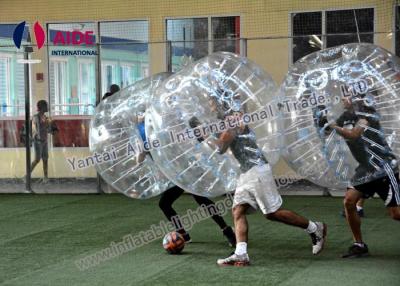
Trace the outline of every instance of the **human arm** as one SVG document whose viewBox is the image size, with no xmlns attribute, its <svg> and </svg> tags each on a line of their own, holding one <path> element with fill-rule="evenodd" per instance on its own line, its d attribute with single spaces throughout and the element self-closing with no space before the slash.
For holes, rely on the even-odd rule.
<svg viewBox="0 0 400 286">
<path fill-rule="evenodd" d="M 207 142 L 207 144 L 217 149 L 220 154 L 221 154 L 225 153 L 233 141 L 236 135 L 235 136 L 234 131 L 230 130 L 226 131 L 225 131 L 219 135 L 218 139 L 214 139 L 208 138 L 206 142 Z"/>
<path fill-rule="evenodd" d="M 38 124 L 39 124 L 38 120 L 38 116 L 33 116 L 32 121 L 32 138 L 33 140 L 38 139 L 40 139 L 39 136 L 38 132 L 39 128 Z"/>
<path fill-rule="evenodd" d="M 356 139 L 361 137 L 365 130 L 365 127 L 368 126 L 368 121 L 365 119 L 360 119 L 357 123 L 354 128 L 350 129 L 344 128 L 339 126 L 335 123 L 330 125 L 331 129 L 332 128 L 343 137 L 346 139 Z"/>
<path fill-rule="evenodd" d="M 54 133 L 59 131 L 59 130 L 57 126 L 53 120 L 49 117 L 46 118 L 46 123 L 48 127 L 48 133 L 52 133 L 50 134 L 54 135 Z"/>
<path fill-rule="evenodd" d="M 220 154 L 221 154 L 225 153 L 236 137 L 244 132 L 246 127 L 241 120 L 241 116 L 240 112 L 230 116 L 225 117 L 225 121 L 232 123 L 236 126 L 225 131 L 220 134 L 217 140 L 215 140 L 214 144 L 218 150 Z"/>
</svg>

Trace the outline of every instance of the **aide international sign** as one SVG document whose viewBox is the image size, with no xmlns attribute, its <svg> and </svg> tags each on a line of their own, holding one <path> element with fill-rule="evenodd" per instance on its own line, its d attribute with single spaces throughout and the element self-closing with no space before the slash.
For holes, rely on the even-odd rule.
<svg viewBox="0 0 400 286">
<path fill-rule="evenodd" d="M 51 55 L 64 56 L 76 56 L 97 55 L 97 51 L 90 48 L 95 46 L 95 38 L 94 31 L 88 31 L 82 32 L 78 30 L 73 30 L 71 31 L 50 31 L 51 36 L 52 40 L 51 41 L 54 46 L 60 46 L 64 47 L 66 48 L 62 49 L 51 50 Z M 40 50 L 43 47 L 46 40 L 46 35 L 45 31 L 38 21 L 33 24 L 33 31 L 35 36 L 37 48 Z M 13 37 L 14 42 L 15 46 L 19 49 L 21 45 L 25 29 L 26 22 L 24 21 L 19 23 L 14 30 Z M 67 47 L 74 47 L 74 49 L 68 49 Z M 76 47 L 82 47 L 82 49 L 76 49 Z M 84 46 L 87 49 L 83 49 Z"/>
</svg>

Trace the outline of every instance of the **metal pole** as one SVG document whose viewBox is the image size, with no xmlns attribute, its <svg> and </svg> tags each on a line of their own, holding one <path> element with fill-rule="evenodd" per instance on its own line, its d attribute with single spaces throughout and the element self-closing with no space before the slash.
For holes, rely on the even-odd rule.
<svg viewBox="0 0 400 286">
<path fill-rule="evenodd" d="M 24 73 L 25 95 L 25 128 L 26 132 L 25 135 L 26 149 L 25 147 L 26 155 L 26 183 L 25 187 L 27 191 L 32 192 L 31 185 L 31 154 L 30 152 L 31 140 L 30 136 L 31 132 L 30 119 L 30 85 L 29 70 L 30 68 L 29 63 L 24 63 Z M 24 52 L 24 59 L 29 61 L 29 53 L 30 51 L 28 47 L 25 47 Z"/>
<path fill-rule="evenodd" d="M 102 96 L 101 91 L 102 82 L 101 81 L 101 47 L 100 22 L 98 22 L 97 27 L 96 39 L 97 45 L 96 44 L 97 53 L 95 74 L 96 78 L 96 106 L 99 104 Z M 103 193 L 101 186 L 102 182 L 101 178 L 97 172 L 96 173 L 96 179 L 97 193 L 101 194 L 102 193 Z"/>
<path fill-rule="evenodd" d="M 245 38 L 241 38 L 240 41 L 240 55 L 244 57 L 247 57 L 247 39 Z"/>
<path fill-rule="evenodd" d="M 167 41 L 166 44 L 166 62 L 167 72 L 172 72 L 172 43 L 171 41 Z"/>
</svg>

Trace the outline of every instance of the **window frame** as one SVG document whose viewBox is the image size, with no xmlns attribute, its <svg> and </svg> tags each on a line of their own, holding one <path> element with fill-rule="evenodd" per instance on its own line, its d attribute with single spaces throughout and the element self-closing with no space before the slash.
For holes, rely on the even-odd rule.
<svg viewBox="0 0 400 286">
<path fill-rule="evenodd" d="M 23 74 L 25 73 L 24 68 L 24 64 L 17 62 L 23 58 L 23 54 L 19 52 L 12 51 L 6 52 L 8 51 L 0 51 L 0 58 L 8 58 L 8 72 L 6 73 L 7 79 L 8 90 L 7 101 L 7 105 L 11 105 L 12 101 L 12 92 L 16 97 L 18 88 L 17 84 L 16 75 L 16 70 L 18 65 L 21 65 Z M 9 119 L 20 120 L 25 118 L 25 87 L 23 87 L 23 94 L 24 92 L 23 102 L 22 106 L 14 105 L 13 107 L 17 109 L 16 115 L 12 113 L 8 115 L 0 115 L 0 119 Z M 34 104 L 32 104 L 32 67 L 29 70 L 30 88 L 29 86 L 30 94 L 30 99 L 31 103 L 30 108 L 30 113 L 32 114 Z M 20 115 L 18 110 L 22 109 L 22 115 Z M 0 103 L 0 109 L 1 107 L 1 101 Z M 25 85 L 25 81 L 23 84 Z M 14 79 L 11 78 L 14 77 Z"/>
<path fill-rule="evenodd" d="M 367 6 L 347 7 L 337 7 L 333 8 L 325 9 L 310 10 L 290 11 L 288 15 L 289 38 L 290 40 L 289 44 L 288 65 L 289 69 L 293 64 L 293 39 L 294 37 L 293 32 L 293 28 L 292 15 L 299 13 L 305 13 L 322 12 L 321 22 L 322 21 L 321 29 L 322 27 L 322 34 L 321 36 L 323 44 L 322 50 L 326 48 L 326 36 L 327 38 L 326 29 L 326 16 L 327 12 L 336 11 L 354 10 L 365 9 L 373 9 L 374 18 L 373 21 L 373 43 L 377 43 L 376 42 L 377 13 L 377 9 L 376 5 L 365 5 Z"/>
<path fill-rule="evenodd" d="M 163 22 L 165 34 L 164 32 L 164 41 L 168 43 L 168 30 L 167 21 L 170 20 L 181 20 L 190 19 L 207 18 L 208 32 L 208 55 L 212 54 L 213 52 L 213 39 L 212 22 L 212 18 L 236 17 L 240 17 L 239 25 L 240 35 L 239 39 L 242 38 L 243 24 L 243 17 L 242 13 L 236 13 L 232 14 L 227 14 L 207 15 L 185 16 L 164 17 Z M 167 47 L 166 46 L 164 54 L 166 59 L 170 58 L 169 57 L 168 52 L 169 51 Z"/>
<path fill-rule="evenodd" d="M 147 31 L 146 29 L 147 36 L 147 40 L 148 38 L 147 44 L 150 40 L 150 25 L 151 23 L 150 18 L 143 18 L 127 19 L 121 18 L 123 19 L 113 20 L 99 20 L 95 21 L 96 25 L 96 30 L 99 36 L 98 42 L 95 43 L 101 45 L 101 37 L 100 32 L 101 24 L 108 23 L 112 23 L 131 22 L 141 22 L 146 21 L 147 23 Z"/>
<path fill-rule="evenodd" d="M 49 30 L 51 25 L 70 24 L 93 24 L 94 26 L 93 30 L 95 35 L 95 46 L 99 45 L 99 37 L 100 39 L 99 30 L 99 25 L 98 25 L 100 21 L 95 21 L 92 19 L 84 19 L 79 21 L 67 21 L 63 20 L 59 21 L 53 21 L 43 22 L 43 26 L 45 26 L 46 33 L 47 55 L 47 68 L 48 78 L 49 80 L 50 68 L 50 62 L 53 57 L 59 57 L 57 56 L 52 56 L 49 48 L 52 44 L 50 43 Z M 53 119 L 60 120 L 88 119 L 91 119 L 91 115 L 75 115 L 77 114 L 71 115 L 54 115 L 50 113 Z M 50 96 L 51 94 L 50 82 L 48 82 L 47 87 L 48 90 L 47 99 L 49 106 L 49 110 L 51 110 L 51 106 L 52 104 Z M 94 57 L 86 57 L 89 58 L 93 58 L 95 63 L 95 68 L 97 68 L 97 64 L 98 56 Z M 78 61 L 82 58 L 77 56 L 77 72 L 79 72 L 79 66 Z M 96 83 L 97 79 L 96 77 L 95 84 L 96 89 L 99 85 Z M 68 147 L 53 147 L 51 148 L 70 148 Z M 75 148 L 89 148 L 87 147 L 72 147 Z M 66 57 L 67 62 L 69 57 Z M 77 93 L 78 91 L 78 85 L 77 87 Z M 67 72 L 69 77 L 68 70 Z"/>
</svg>

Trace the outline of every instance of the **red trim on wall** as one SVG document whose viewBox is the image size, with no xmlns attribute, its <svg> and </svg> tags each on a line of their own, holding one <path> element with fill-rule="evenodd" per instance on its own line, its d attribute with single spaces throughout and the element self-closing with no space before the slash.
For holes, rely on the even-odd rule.
<svg viewBox="0 0 400 286">
<path fill-rule="evenodd" d="M 240 16 L 236 16 L 235 19 L 235 37 L 238 39 L 240 38 Z M 240 40 L 238 40 L 236 42 L 236 53 L 239 54 L 240 54 Z"/>
</svg>

